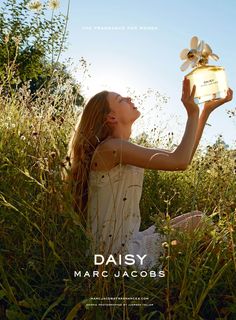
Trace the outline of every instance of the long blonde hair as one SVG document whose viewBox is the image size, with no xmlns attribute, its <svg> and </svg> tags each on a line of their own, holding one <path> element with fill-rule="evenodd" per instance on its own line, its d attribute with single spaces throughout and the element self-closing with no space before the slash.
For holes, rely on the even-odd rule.
<svg viewBox="0 0 236 320">
<path fill-rule="evenodd" d="M 72 193 L 73 207 L 76 213 L 78 213 L 82 223 L 85 227 L 87 219 L 88 182 L 88 178 L 93 154 L 98 145 L 112 133 L 111 129 L 105 120 L 106 115 L 110 112 L 109 103 L 107 99 L 109 91 L 101 91 L 93 96 L 87 103 L 85 106 L 81 117 L 78 121 L 73 132 L 68 146 L 67 161 L 69 164 L 63 174 L 63 179 L 67 184 L 67 188 Z"/>
</svg>

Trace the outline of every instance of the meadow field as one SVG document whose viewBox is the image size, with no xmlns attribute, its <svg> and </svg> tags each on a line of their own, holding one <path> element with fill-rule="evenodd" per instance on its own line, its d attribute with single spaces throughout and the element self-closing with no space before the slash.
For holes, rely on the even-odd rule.
<svg viewBox="0 0 236 320">
<path fill-rule="evenodd" d="M 37 93 L 37 98 L 32 99 L 27 85 L 22 86 L 20 90 L 6 93 L 1 86 L 0 105 L 0 211 L 0 277 L 1 281 L 0 294 L 0 319 L 40 319 L 159 319 L 236 319 L 236 260 L 235 253 L 236 165 L 235 161 L 236 151 L 225 147 L 220 138 L 204 152 L 197 150 L 191 165 L 186 171 L 169 172 L 149 170 L 145 170 L 143 193 L 140 205 L 143 229 L 155 223 L 161 232 L 167 235 L 169 240 L 165 245 L 165 254 L 160 258 L 166 276 L 155 281 L 149 277 L 137 278 L 74 278 L 73 270 L 94 270 L 93 259 L 85 254 L 89 241 L 77 215 L 73 212 L 70 195 L 65 190 L 60 172 L 68 160 L 66 154 L 70 136 L 79 115 L 74 107 L 75 101 L 73 91 L 68 83 L 66 94 L 58 92 L 52 95 L 44 88 Z M 181 232 L 173 234 L 168 219 L 192 210 L 203 210 L 215 224 L 214 228 L 207 228 L 194 233 L 191 237 Z M 127 300 L 125 306 L 91 307 L 91 297 L 134 297 L 134 300 Z M 149 297 L 148 305 L 134 306 L 135 297 Z M 133 142 L 152 147 L 146 136 L 140 136 Z M 181 244 L 176 245 L 175 239 L 181 239 Z M 166 141 L 170 148 L 172 142 Z"/>
</svg>

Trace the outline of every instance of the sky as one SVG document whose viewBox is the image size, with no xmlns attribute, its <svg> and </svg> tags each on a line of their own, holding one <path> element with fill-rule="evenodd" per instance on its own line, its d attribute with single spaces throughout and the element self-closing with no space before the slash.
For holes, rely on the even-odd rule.
<svg viewBox="0 0 236 320">
<path fill-rule="evenodd" d="M 82 91 L 87 100 L 94 94 L 102 90 L 111 90 L 127 96 L 131 91 L 142 97 L 149 88 L 168 98 L 166 103 L 162 103 L 160 108 L 156 106 L 155 101 L 151 98 L 142 104 L 142 118 L 135 121 L 133 136 L 141 131 L 148 130 L 154 126 L 161 130 L 166 137 L 169 131 L 174 133 L 174 141 L 179 144 L 184 133 L 187 117 L 187 113 L 181 101 L 183 77 L 193 69 L 189 68 L 184 73 L 179 69 L 182 62 L 179 56 L 182 49 L 189 48 L 189 43 L 192 36 L 197 36 L 208 43 L 220 58 L 217 62 L 210 60 L 212 64 L 223 66 L 226 71 L 229 87 L 236 91 L 236 66 L 235 61 L 236 43 L 232 40 L 236 30 L 236 0 L 200 0 L 196 1 L 178 0 L 118 0 L 89 0 L 85 1 L 77 0 L 71 0 L 68 27 L 69 34 L 67 51 L 61 57 L 61 61 L 70 57 L 78 67 L 81 56 L 87 61 L 90 77 L 83 76 L 79 67 L 74 72 L 75 77 L 83 84 Z M 228 146 L 236 148 L 236 117 L 230 119 L 227 111 L 235 108 L 235 99 L 215 110 L 209 117 L 200 143 L 203 147 L 214 142 L 220 134 Z M 66 13 L 67 1 L 61 0 L 61 12 Z"/>
</svg>

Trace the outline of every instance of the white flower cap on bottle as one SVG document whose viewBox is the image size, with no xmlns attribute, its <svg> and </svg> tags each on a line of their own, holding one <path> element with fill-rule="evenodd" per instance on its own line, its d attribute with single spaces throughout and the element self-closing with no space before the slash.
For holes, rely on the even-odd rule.
<svg viewBox="0 0 236 320">
<path fill-rule="evenodd" d="M 184 71 L 191 65 L 192 68 L 203 65 L 205 65 L 208 63 L 208 59 L 209 57 L 215 60 L 217 60 L 220 58 L 215 54 L 213 53 L 211 48 L 208 44 L 201 40 L 202 41 L 199 40 L 197 36 L 195 36 L 191 38 L 190 45 L 190 49 L 183 49 L 180 54 L 180 58 L 186 61 L 180 66 L 181 71 Z"/>
</svg>

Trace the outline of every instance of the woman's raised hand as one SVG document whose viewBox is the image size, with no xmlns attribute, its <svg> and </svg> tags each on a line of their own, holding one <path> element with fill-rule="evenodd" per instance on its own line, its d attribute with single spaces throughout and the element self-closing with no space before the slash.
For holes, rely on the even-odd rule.
<svg viewBox="0 0 236 320">
<path fill-rule="evenodd" d="M 205 101 L 204 107 L 204 111 L 210 114 L 213 110 L 225 103 L 231 101 L 233 98 L 233 90 L 229 88 L 227 91 L 227 93 L 226 97 L 221 99 L 213 100 L 206 102 Z"/>
<path fill-rule="evenodd" d="M 199 109 L 198 105 L 194 102 L 194 97 L 196 89 L 196 86 L 194 85 L 192 90 L 190 94 L 190 80 L 186 78 L 184 78 L 183 85 L 182 97 L 181 100 L 185 107 L 189 116 L 198 112 L 199 114 Z"/>
</svg>

